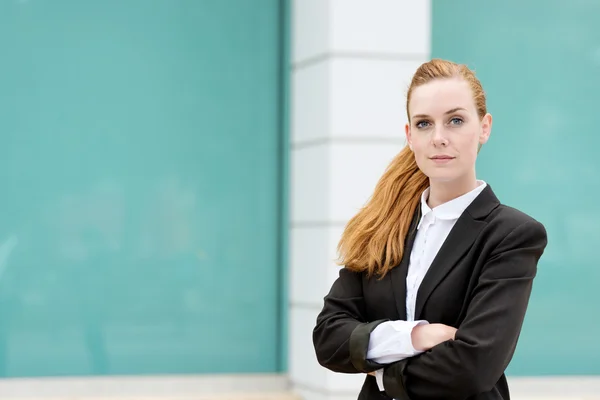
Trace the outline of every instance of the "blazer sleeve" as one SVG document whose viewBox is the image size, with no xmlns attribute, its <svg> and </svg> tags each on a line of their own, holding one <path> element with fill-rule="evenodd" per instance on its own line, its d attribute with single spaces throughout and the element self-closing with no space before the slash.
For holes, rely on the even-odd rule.
<svg viewBox="0 0 600 400">
<path fill-rule="evenodd" d="M 472 297 L 464 320 L 458 328 L 454 340 L 444 342 L 416 357 L 391 364 L 384 369 L 383 380 L 386 395 L 399 400 L 462 399 L 492 390 L 504 372 L 513 356 L 526 311 L 538 262 L 547 244 L 547 234 L 542 224 L 533 219 L 516 227 L 498 246 L 484 265 Z"/>
<path fill-rule="evenodd" d="M 367 321 L 362 286 L 362 274 L 351 271 L 345 268 L 340 268 L 339 275 L 324 299 L 324 305 L 317 318 L 316 325 L 313 331 L 313 343 L 319 364 L 335 372 L 348 373 L 366 373 L 374 371 L 384 366 L 366 358 L 368 349 L 370 333 L 381 323 L 388 320 Z"/>
</svg>

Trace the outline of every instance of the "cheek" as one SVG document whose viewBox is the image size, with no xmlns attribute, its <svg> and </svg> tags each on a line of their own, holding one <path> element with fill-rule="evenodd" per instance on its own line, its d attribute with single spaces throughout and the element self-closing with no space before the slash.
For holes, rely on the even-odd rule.
<svg viewBox="0 0 600 400">
<path fill-rule="evenodd" d="M 461 143 L 461 146 L 459 150 L 462 161 L 467 164 L 473 164 L 477 157 L 478 140 L 477 137 L 474 141 L 470 139 Z"/>
<path fill-rule="evenodd" d="M 418 167 L 423 171 L 425 171 L 428 167 L 428 163 L 427 163 L 429 155 L 425 149 L 413 146 L 413 151 L 415 156 L 415 160 Z"/>
<path fill-rule="evenodd" d="M 455 143 L 456 143 L 461 153 L 471 153 L 476 154 L 479 143 L 479 132 L 471 132 L 458 138 Z"/>
<path fill-rule="evenodd" d="M 427 151 L 426 147 L 421 144 L 413 142 L 413 143 L 412 147 L 415 158 L 417 162 L 418 163 L 427 157 Z"/>
<path fill-rule="evenodd" d="M 413 135 L 411 142 L 412 144 L 413 151 L 417 157 L 426 153 L 430 148 L 430 139 L 424 134 L 422 133 L 418 135 Z"/>
</svg>

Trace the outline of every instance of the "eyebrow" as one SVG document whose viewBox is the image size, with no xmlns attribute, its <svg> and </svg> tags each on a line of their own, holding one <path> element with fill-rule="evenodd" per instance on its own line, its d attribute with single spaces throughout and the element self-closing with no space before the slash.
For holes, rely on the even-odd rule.
<svg viewBox="0 0 600 400">
<path fill-rule="evenodd" d="M 467 110 L 461 107 L 457 107 L 447 111 L 444 113 L 445 115 L 452 114 L 458 111 L 467 111 Z M 419 115 L 415 115 L 411 118 L 429 118 L 429 116 L 424 114 L 417 114 Z"/>
</svg>

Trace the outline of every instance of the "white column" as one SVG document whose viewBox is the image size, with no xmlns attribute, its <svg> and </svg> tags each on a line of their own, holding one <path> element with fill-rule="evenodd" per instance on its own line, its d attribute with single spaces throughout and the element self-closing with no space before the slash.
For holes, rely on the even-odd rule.
<svg viewBox="0 0 600 400">
<path fill-rule="evenodd" d="M 388 163 L 404 144 L 405 98 L 410 79 L 418 66 L 430 57 L 431 8 L 430 0 L 292 0 L 292 38 L 293 48 L 291 60 L 292 97 L 291 124 L 291 211 L 289 366 L 293 389 L 307 400 L 355 400 L 365 376 L 334 374 L 318 365 L 312 345 L 312 330 L 324 296 L 337 275 L 336 246 L 345 224 L 367 200 Z"/>
</svg>

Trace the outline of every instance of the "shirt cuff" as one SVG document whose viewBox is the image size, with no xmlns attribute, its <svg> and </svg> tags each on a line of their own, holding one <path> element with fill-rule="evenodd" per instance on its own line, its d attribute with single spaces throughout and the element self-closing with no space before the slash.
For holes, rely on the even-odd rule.
<svg viewBox="0 0 600 400">
<path fill-rule="evenodd" d="M 422 353 L 413 347 L 411 334 L 414 327 L 418 325 L 428 324 L 428 321 L 422 320 L 417 321 L 388 321 L 379 325 L 370 333 L 369 344 L 366 358 L 375 362 L 382 364 L 388 364 Z"/>
<path fill-rule="evenodd" d="M 384 387 L 383 382 L 384 369 L 380 369 L 376 371 L 375 370 L 375 375 L 377 384 L 380 391 L 384 392 L 385 391 Z"/>
</svg>

